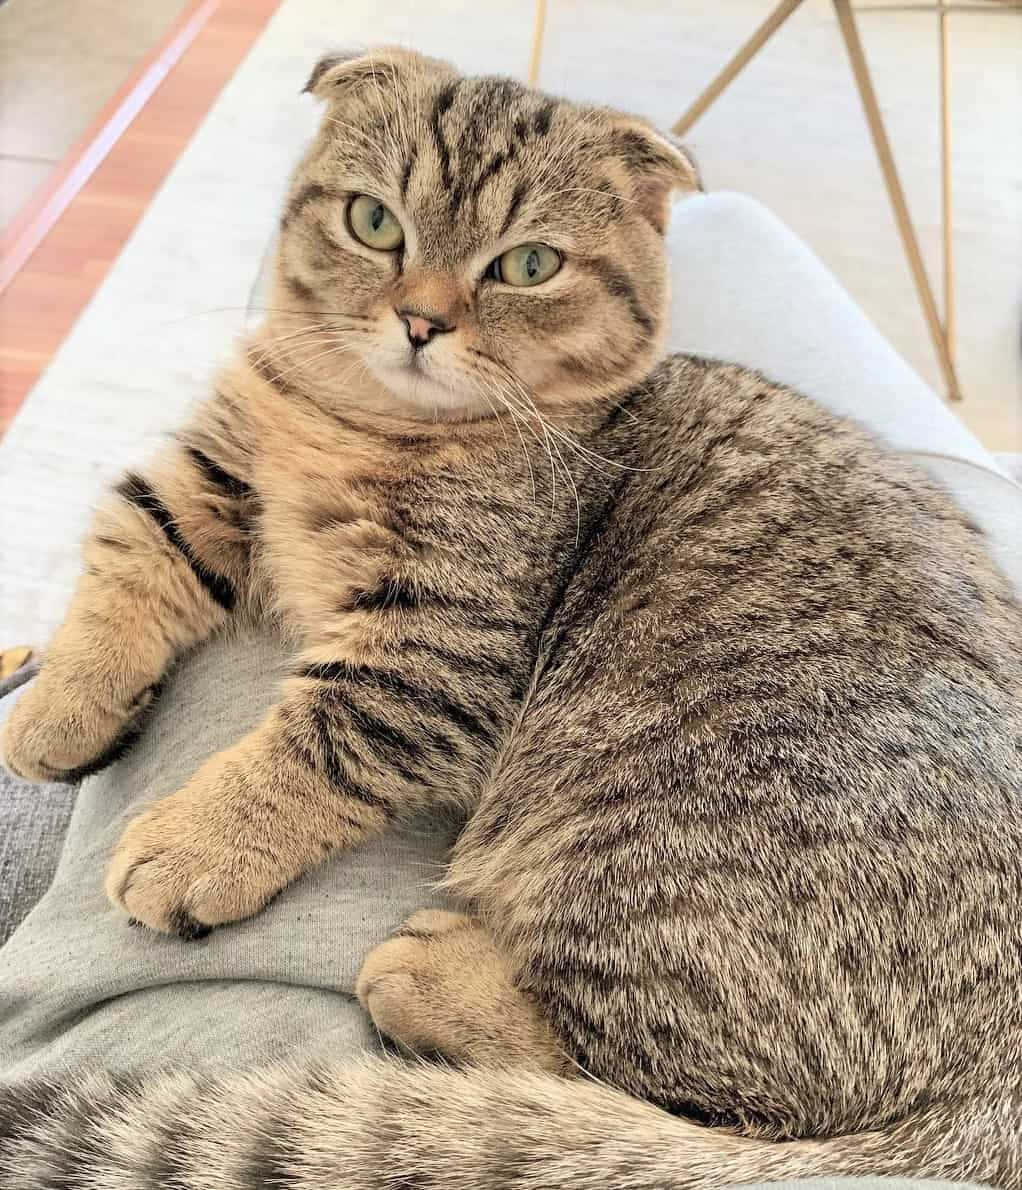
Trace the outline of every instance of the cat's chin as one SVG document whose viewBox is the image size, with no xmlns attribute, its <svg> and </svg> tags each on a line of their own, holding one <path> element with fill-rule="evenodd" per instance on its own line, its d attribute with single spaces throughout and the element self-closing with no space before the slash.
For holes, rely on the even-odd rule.
<svg viewBox="0 0 1022 1190">
<path fill-rule="evenodd" d="M 406 410 L 412 410 L 417 416 L 437 420 L 455 421 L 473 419 L 489 414 L 492 410 L 480 396 L 456 389 L 421 372 L 407 367 L 381 369 L 371 368 L 377 378 L 394 400 Z"/>
</svg>

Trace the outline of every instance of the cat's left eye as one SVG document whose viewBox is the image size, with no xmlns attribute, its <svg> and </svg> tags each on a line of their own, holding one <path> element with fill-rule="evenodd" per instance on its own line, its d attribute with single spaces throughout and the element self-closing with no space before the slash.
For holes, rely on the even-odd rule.
<svg viewBox="0 0 1022 1190">
<path fill-rule="evenodd" d="M 351 200 L 348 207 L 348 221 L 349 227 L 354 237 L 367 246 L 380 251 L 394 251 L 404 243 L 404 234 L 400 224 L 388 207 L 379 200 L 367 195 L 358 195 Z"/>
<path fill-rule="evenodd" d="M 529 243 L 512 248 L 494 260 L 487 270 L 487 276 L 512 286 L 519 287 L 535 286 L 548 280 L 558 272 L 562 263 L 561 255 L 547 244 Z"/>
</svg>

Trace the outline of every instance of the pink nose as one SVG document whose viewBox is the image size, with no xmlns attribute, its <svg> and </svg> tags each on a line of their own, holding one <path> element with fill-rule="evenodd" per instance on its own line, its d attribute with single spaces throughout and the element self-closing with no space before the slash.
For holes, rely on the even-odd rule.
<svg viewBox="0 0 1022 1190">
<path fill-rule="evenodd" d="M 410 316 L 405 319 L 406 326 L 409 337 L 414 340 L 428 341 L 432 336 L 436 329 L 433 323 L 425 318 L 417 316 Z"/>
<path fill-rule="evenodd" d="M 428 316 L 406 309 L 395 311 L 405 325 L 408 338 L 413 348 L 418 349 L 425 345 L 438 333 L 445 333 L 454 329 L 446 320 L 439 316 L 434 315 Z"/>
</svg>

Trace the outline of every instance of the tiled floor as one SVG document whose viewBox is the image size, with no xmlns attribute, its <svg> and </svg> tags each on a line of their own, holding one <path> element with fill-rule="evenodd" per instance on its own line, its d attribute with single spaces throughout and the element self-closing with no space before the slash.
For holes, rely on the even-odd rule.
<svg viewBox="0 0 1022 1190">
<path fill-rule="evenodd" d="M 829 0 L 808 0 L 688 136 L 710 188 L 746 190 L 774 209 L 828 264 L 900 353 L 939 391 L 940 377 L 885 195 Z M 959 315 L 958 364 L 966 401 L 956 410 L 986 444 L 996 450 L 1022 450 L 1022 360 L 1019 345 L 1022 294 L 1017 263 L 1022 257 L 1022 77 L 1022 13 L 995 4 L 982 11 L 956 12 L 951 20 Z M 184 0 L 8 0 L 0 9 L 0 224 L 75 139 L 109 95 L 182 10 Z M 771 9 L 777 0 L 732 0 L 711 5 L 689 0 L 550 0 L 539 82 L 551 90 L 631 107 L 669 125 Z M 857 3 L 865 47 L 932 279 L 940 278 L 939 137 L 935 17 L 891 0 L 881 12 L 872 0 Z M 535 6 L 521 0 L 516 6 L 491 6 L 488 35 L 528 42 Z M 412 5 L 393 5 L 408 17 L 402 40 L 413 45 L 423 36 Z M 324 47 L 343 39 L 344 0 L 337 0 L 338 29 L 323 30 Z M 481 9 L 465 0 L 466 15 Z"/>
<path fill-rule="evenodd" d="M 162 38 L 186 4 L 183 0 L 11 0 L 0 6 L 0 229 L 8 223 L 85 131 L 142 58 Z"/>
</svg>

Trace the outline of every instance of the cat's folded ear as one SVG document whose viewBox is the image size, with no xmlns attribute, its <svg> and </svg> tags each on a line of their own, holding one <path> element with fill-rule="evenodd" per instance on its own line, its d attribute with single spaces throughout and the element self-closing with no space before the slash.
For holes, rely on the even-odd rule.
<svg viewBox="0 0 1022 1190">
<path fill-rule="evenodd" d="M 316 64 L 303 90 L 331 103 L 340 102 L 368 84 L 381 86 L 403 77 L 419 77 L 431 73 L 455 74 L 454 68 L 441 60 L 428 57 L 400 47 L 387 46 L 368 50 L 338 51 L 326 54 Z"/>
<path fill-rule="evenodd" d="M 633 182 L 633 198 L 644 215 L 662 232 L 667 226 L 671 195 L 676 191 L 701 191 L 703 187 L 697 164 L 691 153 L 673 135 L 656 129 L 637 119 L 623 118 L 615 124 L 612 134 L 614 151 L 623 162 Z"/>
</svg>

